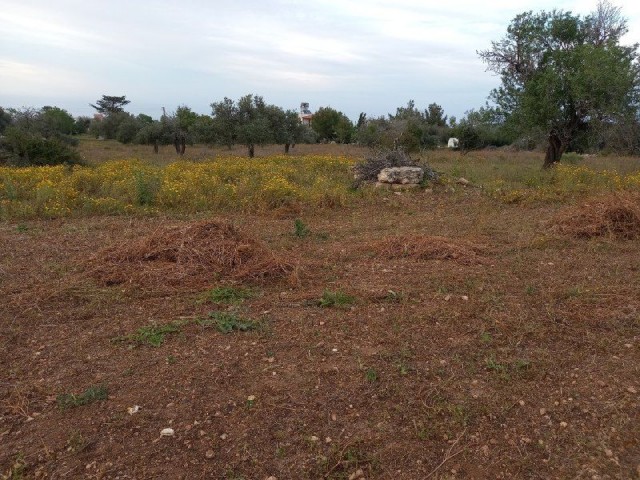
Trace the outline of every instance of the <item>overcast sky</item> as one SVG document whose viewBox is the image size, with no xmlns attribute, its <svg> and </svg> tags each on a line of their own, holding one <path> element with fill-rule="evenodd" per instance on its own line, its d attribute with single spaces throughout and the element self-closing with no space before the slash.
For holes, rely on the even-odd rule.
<svg viewBox="0 0 640 480">
<path fill-rule="evenodd" d="M 355 121 L 362 110 L 370 116 L 385 115 L 413 98 L 420 109 L 435 101 L 450 115 L 462 116 L 467 109 L 482 107 L 490 90 L 500 83 L 478 59 L 476 52 L 503 36 L 512 17 L 524 11 L 562 9 L 585 15 L 595 9 L 597 0 L 497 0 L 481 5 L 478 1 L 380 0 L 259 0 L 213 1 L 111 0 L 107 2 L 63 0 L 0 0 L 0 106 L 11 107 L 56 105 L 76 115 L 93 115 L 90 105 L 103 95 L 127 95 L 131 113 L 143 112 L 158 118 L 164 105 L 170 112 L 183 103 L 199 113 L 211 114 L 210 104 L 226 96 L 235 99 L 250 92 L 262 95 L 268 103 L 297 110 L 301 101 L 309 102 L 312 112 L 323 106 L 336 107 Z M 630 32 L 623 43 L 640 42 L 640 1 L 615 2 L 629 21 Z"/>
</svg>

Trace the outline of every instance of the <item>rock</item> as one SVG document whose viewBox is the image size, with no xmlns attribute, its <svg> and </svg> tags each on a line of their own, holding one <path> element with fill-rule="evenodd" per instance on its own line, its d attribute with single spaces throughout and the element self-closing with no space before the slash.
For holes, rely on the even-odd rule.
<svg viewBox="0 0 640 480">
<path fill-rule="evenodd" d="M 389 167 L 381 170 L 378 175 L 378 183 L 399 184 L 419 184 L 422 180 L 424 176 L 424 170 L 419 167 Z"/>
<path fill-rule="evenodd" d="M 206 454 L 205 452 L 205 457 L 209 459 L 213 458 L 215 454 L 216 453 L 212 450 L 207 450 Z"/>
<path fill-rule="evenodd" d="M 374 184 L 376 188 L 382 188 L 392 190 L 397 192 L 400 191 L 413 189 L 420 188 L 420 184 L 416 183 L 402 184 L 397 184 L 378 182 Z"/>
<path fill-rule="evenodd" d="M 467 186 L 471 185 L 471 182 L 468 180 L 462 177 L 460 177 L 456 182 L 456 183 L 464 186 Z"/>
<path fill-rule="evenodd" d="M 161 429 L 160 435 L 163 436 L 173 436 L 174 434 L 174 430 L 171 428 L 166 428 L 162 430 Z"/>
<path fill-rule="evenodd" d="M 362 469 L 358 469 L 357 471 L 351 474 L 348 478 L 350 480 L 354 480 L 363 479 L 364 477 L 364 473 Z"/>
</svg>

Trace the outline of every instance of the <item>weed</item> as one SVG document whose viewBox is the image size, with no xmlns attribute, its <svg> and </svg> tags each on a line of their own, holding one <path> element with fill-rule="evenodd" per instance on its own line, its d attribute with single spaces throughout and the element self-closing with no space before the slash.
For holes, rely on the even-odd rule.
<svg viewBox="0 0 640 480">
<path fill-rule="evenodd" d="M 525 293 L 528 295 L 532 295 L 534 294 L 536 290 L 534 286 L 530 285 L 528 285 L 525 290 Z"/>
<path fill-rule="evenodd" d="M 486 344 L 492 342 L 492 337 L 490 333 L 486 331 L 483 331 L 480 336 L 480 340 L 484 343 Z"/>
<path fill-rule="evenodd" d="M 321 298 L 319 299 L 318 304 L 319 306 L 324 308 L 333 307 L 347 307 L 355 302 L 355 297 L 352 296 L 340 291 L 336 291 L 332 292 L 325 289 Z"/>
<path fill-rule="evenodd" d="M 176 321 L 168 324 L 158 325 L 154 324 L 141 327 L 134 333 L 124 336 L 114 338 L 112 341 L 118 343 L 127 343 L 136 346 L 145 345 L 149 345 L 153 347 L 158 347 L 163 344 L 166 335 L 180 332 L 180 326 Z"/>
<path fill-rule="evenodd" d="M 78 395 L 71 393 L 60 394 L 57 398 L 57 403 L 60 409 L 64 410 L 75 407 L 87 405 L 100 400 L 106 400 L 108 397 L 108 390 L 106 386 L 102 385 L 92 386 L 88 388 L 82 393 Z"/>
<path fill-rule="evenodd" d="M 378 379 L 378 375 L 376 371 L 372 368 L 368 368 L 366 371 L 365 376 L 366 380 L 370 383 L 375 383 Z"/>
<path fill-rule="evenodd" d="M 501 374 L 506 374 L 507 370 L 507 366 L 503 364 L 497 362 L 494 356 L 492 354 L 492 356 L 486 359 L 485 358 L 485 362 L 487 369 L 494 371 Z"/>
<path fill-rule="evenodd" d="M 230 333 L 235 330 L 244 332 L 256 329 L 258 328 L 260 324 L 253 320 L 244 318 L 233 312 L 210 312 L 208 318 L 196 320 L 199 326 L 206 327 L 213 326 L 220 332 L 225 334 Z"/>
<path fill-rule="evenodd" d="M 166 362 L 168 365 L 172 365 L 176 363 L 177 361 L 176 357 L 172 355 L 168 355 L 166 358 Z"/>
<path fill-rule="evenodd" d="M 383 299 L 384 302 L 393 303 L 399 303 L 402 301 L 403 297 L 402 292 L 397 292 L 392 290 L 388 290 L 384 298 Z"/>
<path fill-rule="evenodd" d="M 239 287 L 224 286 L 214 288 L 206 292 L 202 296 L 202 300 L 205 301 L 216 304 L 234 304 L 239 303 L 246 299 L 250 298 L 254 296 L 254 292 L 250 289 Z"/>
<path fill-rule="evenodd" d="M 89 443 L 81 433 L 77 431 L 74 431 L 67 442 L 67 451 L 75 453 L 79 453 L 86 449 L 89 445 Z"/>
<path fill-rule="evenodd" d="M 15 456 L 13 463 L 5 473 L 1 475 L 2 480 L 20 480 L 24 478 L 24 474 L 27 467 L 27 464 L 22 453 L 20 453 Z"/>
<path fill-rule="evenodd" d="M 21 233 L 28 231 L 28 226 L 24 224 L 19 224 L 16 226 L 16 230 Z"/>
<path fill-rule="evenodd" d="M 294 224 L 294 235 L 299 238 L 303 238 L 309 235 L 310 231 L 307 225 L 300 219 L 295 219 Z"/>
</svg>

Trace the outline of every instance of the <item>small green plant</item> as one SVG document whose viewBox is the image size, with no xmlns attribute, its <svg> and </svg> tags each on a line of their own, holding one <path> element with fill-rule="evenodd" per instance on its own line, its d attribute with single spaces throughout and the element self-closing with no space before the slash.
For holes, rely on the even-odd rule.
<svg viewBox="0 0 640 480">
<path fill-rule="evenodd" d="M 214 288 L 206 292 L 202 296 L 202 300 L 205 301 L 216 304 L 234 304 L 239 303 L 246 299 L 250 298 L 254 296 L 254 292 L 250 289 L 239 287 L 224 286 Z"/>
<path fill-rule="evenodd" d="M 3 480 L 22 480 L 24 477 L 25 471 L 28 465 L 27 464 L 22 453 L 20 453 L 15 456 L 15 458 L 13 462 L 5 473 L 0 473 L 0 477 Z"/>
<path fill-rule="evenodd" d="M 67 451 L 71 452 L 76 453 L 82 452 L 84 450 L 88 447 L 89 443 L 83 435 L 78 431 L 74 431 L 67 442 Z"/>
<path fill-rule="evenodd" d="M 333 292 L 332 291 L 324 290 L 322 297 L 318 301 L 318 305 L 323 308 L 336 307 L 346 307 L 353 304 L 355 301 L 355 297 L 338 290 Z"/>
<path fill-rule="evenodd" d="M 108 397 L 108 390 L 106 386 L 102 385 L 92 386 L 88 388 L 82 393 L 77 395 L 72 393 L 59 394 L 57 398 L 57 403 L 60 409 L 64 410 L 71 408 L 90 404 L 100 400 L 106 400 Z"/>
<path fill-rule="evenodd" d="M 393 303 L 399 303 L 402 301 L 403 297 L 402 292 L 397 292 L 393 290 L 388 290 L 383 300 L 384 302 Z"/>
<path fill-rule="evenodd" d="M 176 357 L 172 355 L 168 355 L 166 358 L 166 362 L 168 365 L 172 365 L 176 363 L 177 361 Z"/>
<path fill-rule="evenodd" d="M 486 359 L 485 361 L 486 367 L 490 370 L 497 372 L 495 373 L 505 374 L 507 370 L 507 366 L 503 364 L 497 362 L 494 356 L 492 354 L 492 356 Z"/>
<path fill-rule="evenodd" d="M 376 371 L 372 368 L 368 368 L 366 371 L 365 376 L 366 380 L 370 383 L 375 383 L 378 379 L 378 375 Z"/>
<path fill-rule="evenodd" d="M 127 343 L 134 346 L 149 345 L 153 347 L 158 347 L 162 345 L 167 335 L 180 332 L 180 324 L 173 322 L 168 324 L 158 325 L 154 324 L 141 327 L 134 333 L 124 336 L 114 338 L 112 341 L 118 343 Z"/>
<path fill-rule="evenodd" d="M 295 219 L 294 224 L 294 235 L 299 238 L 303 238 L 309 235 L 310 231 L 307 225 L 300 219 Z"/>
<path fill-rule="evenodd" d="M 259 327 L 259 323 L 253 320 L 244 318 L 233 312 L 210 312 L 207 318 L 197 320 L 198 325 L 205 327 L 213 326 L 220 332 L 225 334 L 230 333 L 235 330 L 244 332 L 253 330 Z"/>
<path fill-rule="evenodd" d="M 28 231 L 28 226 L 24 224 L 19 224 L 16 226 L 16 230 L 21 233 Z"/>
<path fill-rule="evenodd" d="M 480 340 L 484 343 L 491 343 L 492 339 L 492 337 L 490 333 L 486 331 L 483 331 L 480 336 Z"/>
</svg>

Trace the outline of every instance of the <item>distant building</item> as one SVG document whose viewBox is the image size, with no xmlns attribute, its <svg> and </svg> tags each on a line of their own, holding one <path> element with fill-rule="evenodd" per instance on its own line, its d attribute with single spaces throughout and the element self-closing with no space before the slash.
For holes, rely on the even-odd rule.
<svg viewBox="0 0 640 480">
<path fill-rule="evenodd" d="M 300 104 L 300 111 L 299 116 L 300 120 L 303 125 L 311 125 L 311 123 L 313 115 L 309 108 L 309 103 L 304 102 Z"/>
</svg>

